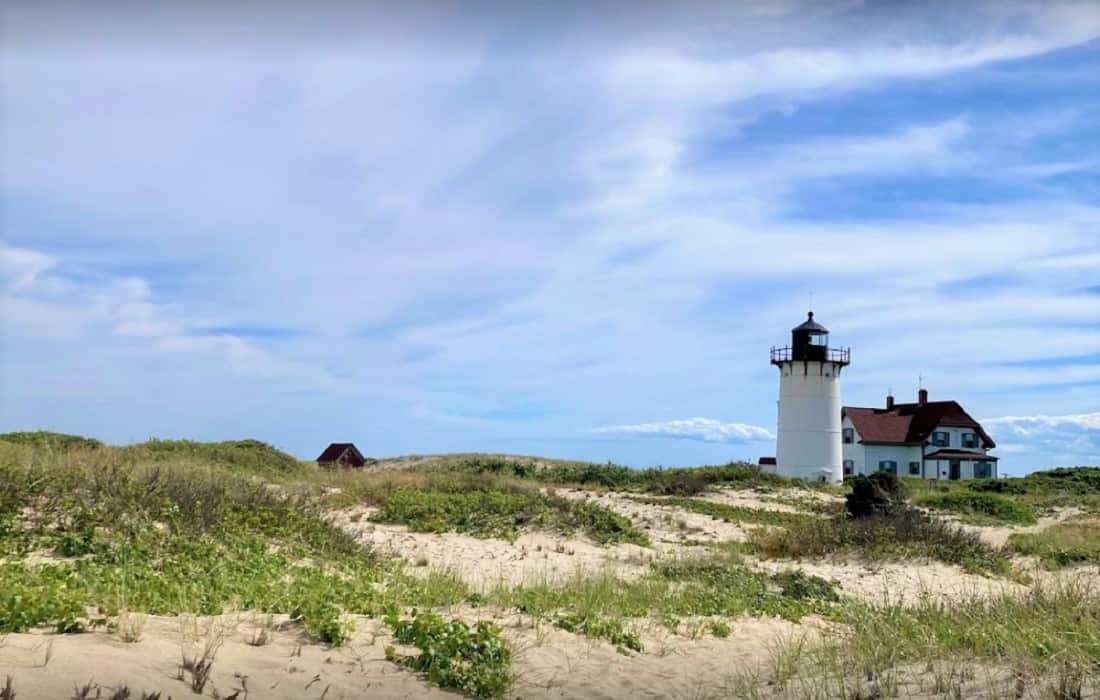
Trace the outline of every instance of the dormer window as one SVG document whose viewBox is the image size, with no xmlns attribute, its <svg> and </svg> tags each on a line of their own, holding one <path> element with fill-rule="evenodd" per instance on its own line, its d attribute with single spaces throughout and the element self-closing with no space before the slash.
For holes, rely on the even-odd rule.
<svg viewBox="0 0 1100 700">
<path fill-rule="evenodd" d="M 949 433 L 945 431 L 937 431 L 932 433 L 932 445 L 939 447 L 945 447 L 949 446 Z"/>
<path fill-rule="evenodd" d="M 961 435 L 962 447 L 967 448 L 978 448 L 978 436 L 974 433 L 964 433 Z"/>
</svg>

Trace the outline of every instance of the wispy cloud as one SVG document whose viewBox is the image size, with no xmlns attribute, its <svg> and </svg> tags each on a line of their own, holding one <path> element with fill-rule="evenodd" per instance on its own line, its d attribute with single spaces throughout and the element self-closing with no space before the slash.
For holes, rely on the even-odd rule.
<svg viewBox="0 0 1100 700">
<path fill-rule="evenodd" d="M 983 424 L 999 443 L 999 449 L 1009 453 L 1025 453 L 1031 455 L 1044 455 L 1063 464 L 1067 463 L 1100 465 L 1100 413 L 1055 416 L 1045 415 L 1023 416 L 1009 416 L 982 420 Z"/>
<path fill-rule="evenodd" d="M 591 430 L 592 433 L 644 437 L 681 439 L 705 442 L 739 444 L 772 440 L 776 438 L 771 431 L 758 426 L 740 423 L 724 423 L 710 418 L 691 418 L 662 422 L 602 427 Z"/>
<path fill-rule="evenodd" d="M 845 377 L 845 403 L 868 404 L 922 372 L 935 395 L 957 397 L 974 414 L 1084 413 L 1093 409 L 1100 367 L 1071 360 L 1100 352 L 1095 271 L 1099 255 L 1094 171 L 1096 56 L 1100 11 L 1088 3 L 905 5 L 886 13 L 867 3 L 786 1 L 693 4 L 690 12 L 654 4 L 562 7 L 413 4 L 400 11 L 337 3 L 303 9 L 287 4 L 250 22 L 251 10 L 179 7 L 158 15 L 20 4 L 6 16 L 0 194 L 5 212 L 3 256 L 3 423 L 126 426 L 144 438 L 164 424 L 189 435 L 250 429 L 308 455 L 334 435 L 369 434 L 375 452 L 499 449 L 577 440 L 576 426 L 608 426 L 594 458 L 632 454 L 659 461 L 725 458 L 731 442 L 767 439 L 776 387 L 765 349 L 784 340 L 813 292 L 822 319 L 856 357 Z M 731 417 L 634 425 L 636 406 L 660 406 L 661 415 Z M 682 438 L 679 443 L 629 445 L 651 435 Z"/>
</svg>

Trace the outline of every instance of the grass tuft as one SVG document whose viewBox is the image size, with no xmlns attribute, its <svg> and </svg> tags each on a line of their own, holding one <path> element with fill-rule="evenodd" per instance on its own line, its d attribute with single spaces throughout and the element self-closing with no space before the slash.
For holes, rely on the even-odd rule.
<svg viewBox="0 0 1100 700">
<path fill-rule="evenodd" d="M 1035 524 L 1036 518 L 1030 508 L 1004 496 L 991 493 L 962 491 L 930 495 L 918 498 L 916 504 L 936 510 L 957 513 L 963 516 L 965 520 L 981 524 L 992 523 Z"/>
<path fill-rule="evenodd" d="M 1007 542 L 1007 548 L 1017 553 L 1037 557 L 1049 568 L 1060 568 L 1079 564 L 1100 563 L 1100 522 L 1092 521 L 1070 521 L 1050 526 L 1037 533 L 1017 533 L 1010 536 Z"/>
</svg>

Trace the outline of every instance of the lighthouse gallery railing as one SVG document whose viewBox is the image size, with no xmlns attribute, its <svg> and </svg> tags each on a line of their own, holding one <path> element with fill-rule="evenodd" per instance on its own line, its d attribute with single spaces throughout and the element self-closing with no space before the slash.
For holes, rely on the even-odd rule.
<svg viewBox="0 0 1100 700">
<path fill-rule="evenodd" d="M 825 352 L 825 361 L 842 363 L 846 364 L 850 364 L 850 348 L 827 348 Z M 775 363 L 793 360 L 793 349 L 789 346 L 785 347 L 772 347 L 770 351 L 771 357 L 771 362 Z"/>
</svg>

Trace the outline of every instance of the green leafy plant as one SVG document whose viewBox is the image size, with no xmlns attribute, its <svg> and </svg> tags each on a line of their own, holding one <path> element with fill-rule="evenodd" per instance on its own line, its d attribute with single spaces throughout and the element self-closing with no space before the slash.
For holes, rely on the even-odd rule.
<svg viewBox="0 0 1100 700">
<path fill-rule="evenodd" d="M 620 619 L 591 617 L 572 614 L 561 614 L 554 619 L 554 625 L 567 631 L 585 635 L 592 638 L 605 639 L 615 646 L 617 651 L 622 654 L 627 654 L 631 651 L 639 652 L 643 650 L 640 638 L 636 632 L 625 630 Z"/>
<path fill-rule="evenodd" d="M 477 697 L 498 698 L 506 694 L 514 682 L 510 667 L 511 651 L 500 635 L 500 628 L 490 623 L 481 621 L 472 626 L 458 620 L 447 621 L 437 614 L 413 611 L 413 617 L 403 619 L 394 614 L 387 616 L 386 621 L 393 629 L 395 638 L 399 643 L 416 647 L 421 651 L 414 655 L 400 655 L 394 647 L 388 647 L 385 652 L 388 659 L 424 674 L 430 682 L 440 687 L 457 690 Z"/>
</svg>

